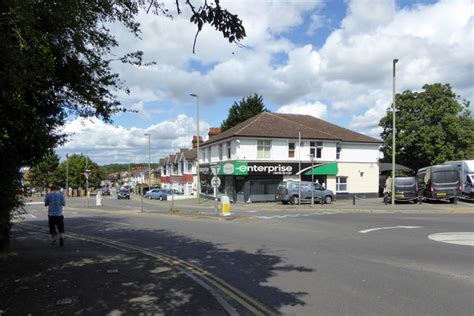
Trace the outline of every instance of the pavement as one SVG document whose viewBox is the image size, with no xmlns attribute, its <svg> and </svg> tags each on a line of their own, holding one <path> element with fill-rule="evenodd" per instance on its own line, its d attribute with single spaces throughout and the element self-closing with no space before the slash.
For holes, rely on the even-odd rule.
<svg viewBox="0 0 474 316">
<path fill-rule="evenodd" d="M 130 315 L 229 315 L 213 295 L 183 272 L 140 251 L 115 248 L 98 243 L 73 237 L 69 233 L 65 239 L 65 246 L 52 245 L 46 228 L 30 227 L 23 224 L 15 224 L 12 233 L 13 239 L 8 251 L 0 254 L 0 273 L 1 277 L 0 296 L 0 315 Z"/>
</svg>

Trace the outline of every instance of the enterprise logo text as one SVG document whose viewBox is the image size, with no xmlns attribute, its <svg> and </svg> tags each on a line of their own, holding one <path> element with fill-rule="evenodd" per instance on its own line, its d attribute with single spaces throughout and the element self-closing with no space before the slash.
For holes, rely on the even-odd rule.
<svg viewBox="0 0 474 316">
<path fill-rule="evenodd" d="M 272 166 L 265 166 L 249 165 L 247 168 L 248 172 L 257 172 L 274 173 L 278 174 L 281 173 L 291 173 L 292 171 L 292 166 L 286 166 L 279 164 L 280 165 Z"/>
</svg>

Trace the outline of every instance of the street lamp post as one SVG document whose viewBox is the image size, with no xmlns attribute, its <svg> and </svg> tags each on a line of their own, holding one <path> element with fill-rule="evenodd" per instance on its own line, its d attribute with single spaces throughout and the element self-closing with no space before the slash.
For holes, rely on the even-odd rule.
<svg viewBox="0 0 474 316">
<path fill-rule="evenodd" d="M 314 206 L 314 154 L 310 154 L 311 162 L 311 175 L 312 189 L 311 202 L 311 206 Z"/>
<path fill-rule="evenodd" d="M 146 133 L 145 136 L 148 136 L 148 189 L 150 189 L 151 170 L 151 166 L 150 159 L 151 161 L 150 151 L 150 134 Z"/>
<path fill-rule="evenodd" d="M 395 93 L 396 79 L 396 64 L 398 61 L 398 59 L 393 59 L 393 100 L 392 105 L 393 119 L 392 126 L 393 124 L 392 135 L 392 178 L 391 189 L 392 195 L 391 204 L 395 206 L 395 155 L 396 151 L 395 148 L 396 144 L 395 140 L 396 132 L 396 103 L 395 99 L 396 99 Z"/>
<path fill-rule="evenodd" d="M 68 181 L 69 175 L 69 167 L 68 154 L 66 154 L 66 196 L 69 197 L 69 179 Z"/>
<path fill-rule="evenodd" d="M 298 206 L 302 205 L 301 204 L 300 201 L 301 203 L 301 133 L 299 130 L 298 135 L 298 141 L 299 139 L 298 147 L 298 151 L 299 169 L 299 178 L 298 195 Z"/>
<path fill-rule="evenodd" d="M 199 96 L 196 94 L 191 94 L 189 95 L 196 98 L 197 113 L 196 116 L 197 137 L 197 161 L 196 165 L 197 181 L 197 198 L 199 204 L 200 202 L 200 166 L 199 168 L 200 160 L 200 153 L 199 149 L 200 145 L 199 121 Z"/>
</svg>

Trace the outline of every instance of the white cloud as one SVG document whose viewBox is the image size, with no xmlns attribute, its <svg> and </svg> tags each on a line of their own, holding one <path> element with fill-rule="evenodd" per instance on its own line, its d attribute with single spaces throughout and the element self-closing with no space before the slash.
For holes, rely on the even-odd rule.
<svg viewBox="0 0 474 316">
<path fill-rule="evenodd" d="M 151 162 L 156 162 L 167 155 L 176 153 L 182 148 L 191 148 L 192 138 L 196 130 L 195 128 L 196 124 L 194 119 L 180 113 L 174 121 L 164 121 L 144 129 L 138 128 L 126 128 L 119 126 L 107 124 L 97 119 L 76 119 L 67 123 L 64 128 L 64 132 L 70 135 L 69 140 L 64 146 L 58 148 L 58 152 L 63 156 L 67 153 L 82 153 L 89 156 L 93 161 L 102 164 L 116 162 L 130 162 L 134 163 L 148 161 L 148 138 L 143 134 L 150 133 Z M 201 120 L 200 125 L 200 132 L 201 136 L 206 135 L 209 128 L 209 124 Z"/>
<path fill-rule="evenodd" d="M 302 114 L 305 115 L 310 115 L 319 118 L 325 118 L 327 113 L 327 106 L 317 101 L 312 103 L 311 102 L 299 103 L 291 104 L 280 107 L 277 111 L 277 113 Z"/>
</svg>

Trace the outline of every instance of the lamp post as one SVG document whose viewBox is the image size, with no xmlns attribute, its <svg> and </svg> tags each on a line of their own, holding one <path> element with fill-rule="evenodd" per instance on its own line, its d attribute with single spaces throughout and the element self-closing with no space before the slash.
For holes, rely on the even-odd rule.
<svg viewBox="0 0 474 316">
<path fill-rule="evenodd" d="M 393 205 L 395 205 L 395 157 L 396 149 L 395 151 L 396 142 L 395 144 L 396 128 L 396 113 L 395 115 L 396 109 L 395 93 L 396 79 L 396 64 L 398 61 L 398 59 L 393 59 L 393 100 L 392 105 L 393 119 L 392 126 L 393 124 L 392 135 L 392 174 L 391 193 L 392 191 L 391 198 L 392 196 L 391 203 Z"/>
<path fill-rule="evenodd" d="M 312 188 L 311 203 L 312 208 L 314 205 L 314 154 L 310 154 L 311 162 L 311 176 Z"/>
<path fill-rule="evenodd" d="M 69 197 L 69 180 L 68 182 L 69 174 L 69 169 L 68 154 L 66 154 L 66 196 Z"/>
<path fill-rule="evenodd" d="M 197 161 L 196 165 L 197 181 L 197 200 L 199 204 L 200 202 L 200 170 L 199 166 L 200 162 L 200 153 L 199 149 L 200 145 L 199 121 L 199 96 L 196 94 L 191 94 L 189 95 L 196 98 L 197 113 L 196 116 L 197 140 Z"/>
<path fill-rule="evenodd" d="M 150 162 L 151 158 L 150 153 L 150 134 L 148 133 L 143 134 L 148 137 L 148 188 L 150 188 L 151 169 L 151 166 Z"/>
<path fill-rule="evenodd" d="M 298 151 L 299 169 L 299 178 L 298 195 L 298 206 L 302 205 L 301 204 L 300 201 L 301 203 L 301 133 L 299 130 L 298 135 L 298 141 L 299 139 L 298 147 Z"/>
</svg>

